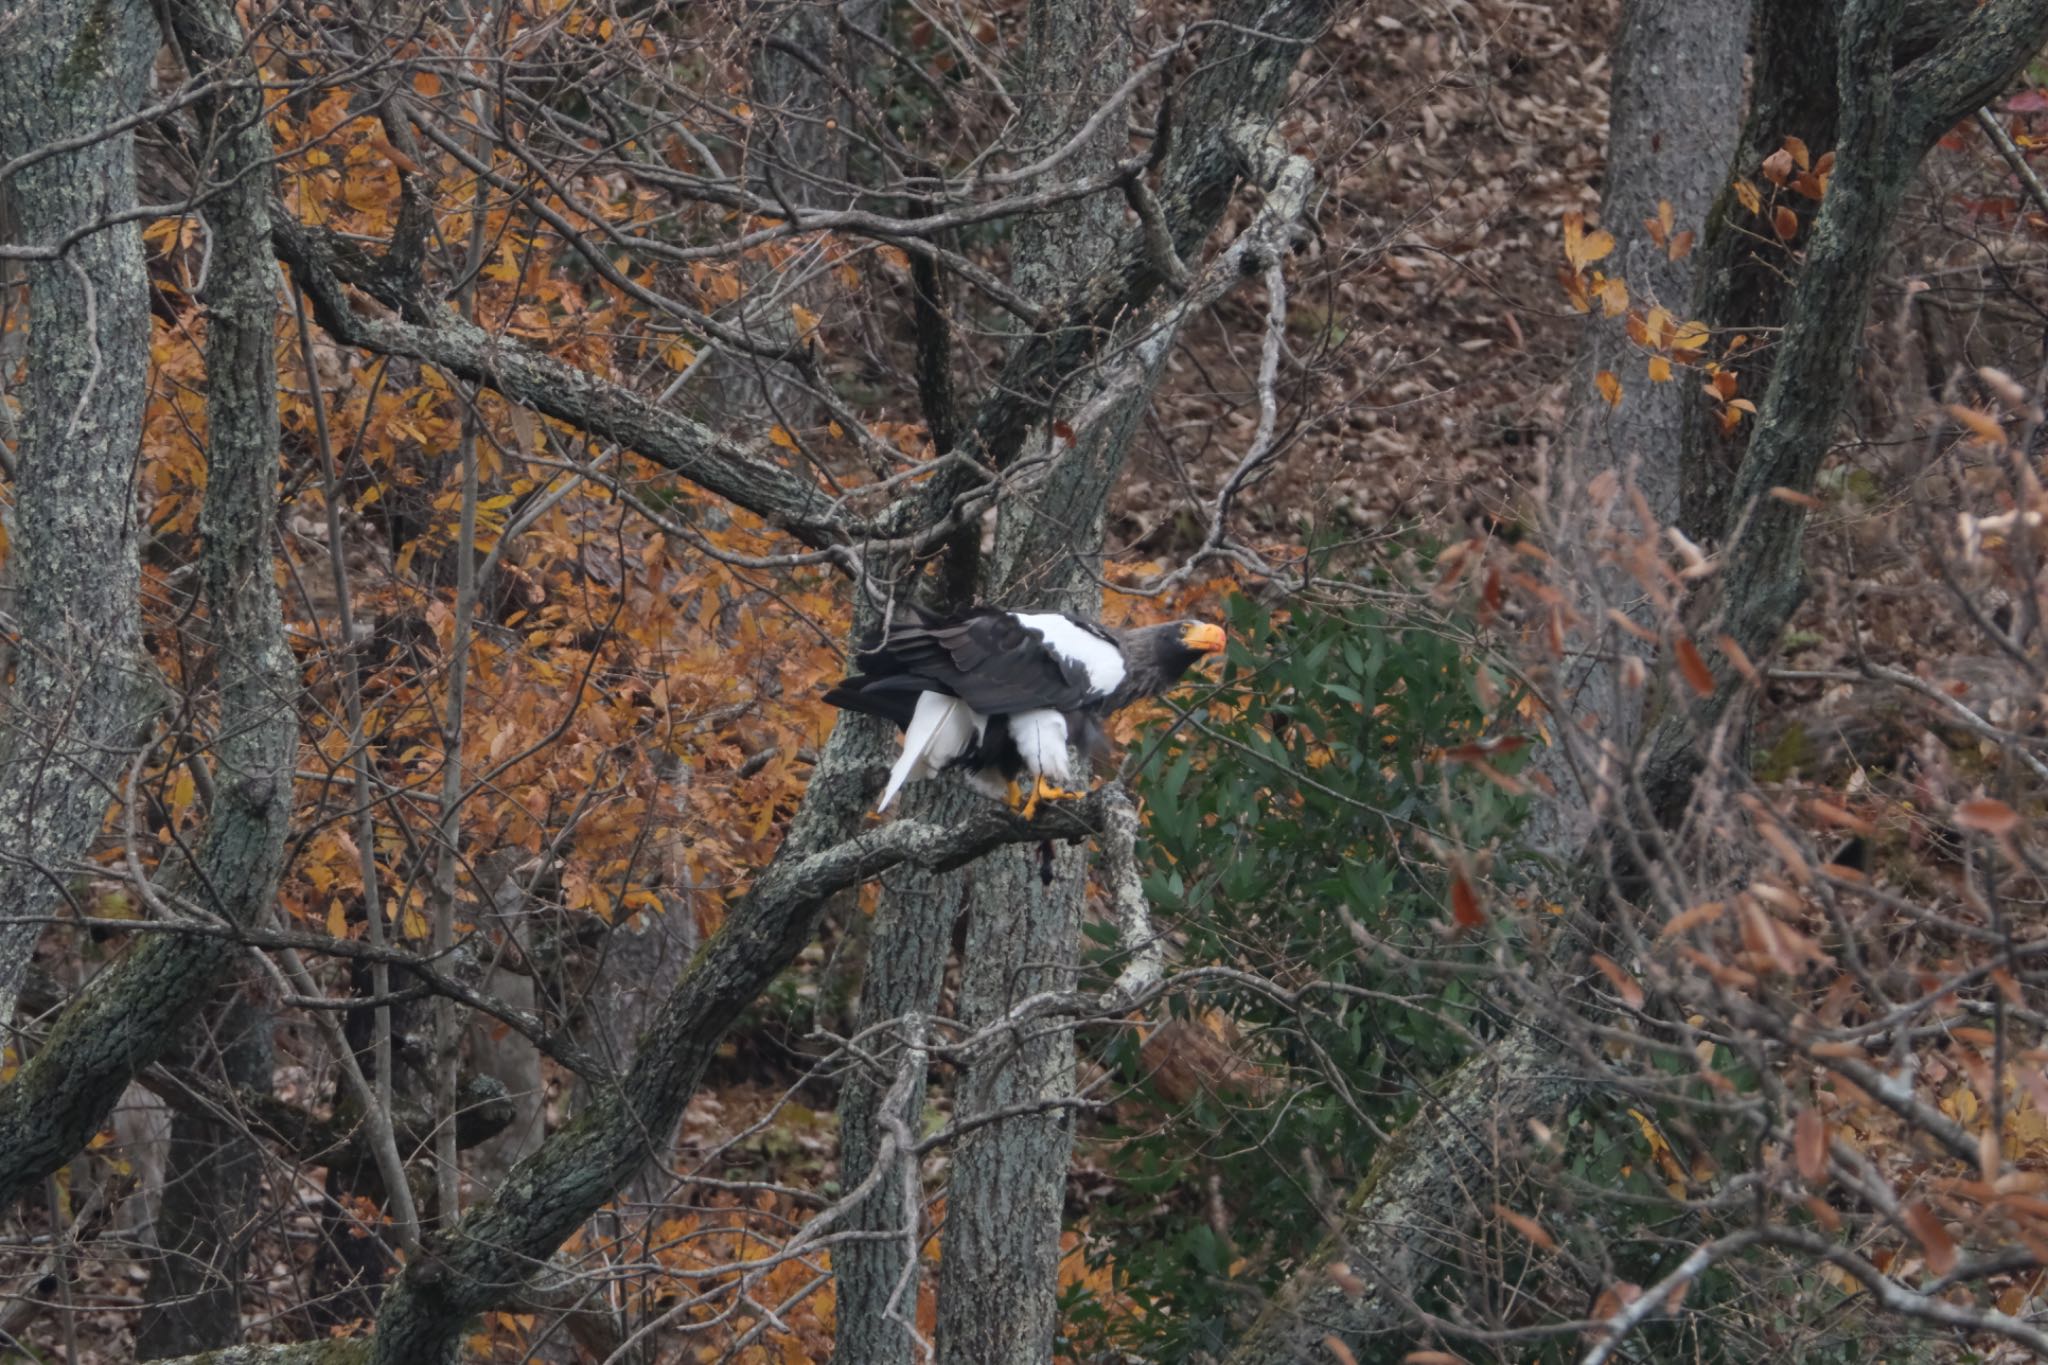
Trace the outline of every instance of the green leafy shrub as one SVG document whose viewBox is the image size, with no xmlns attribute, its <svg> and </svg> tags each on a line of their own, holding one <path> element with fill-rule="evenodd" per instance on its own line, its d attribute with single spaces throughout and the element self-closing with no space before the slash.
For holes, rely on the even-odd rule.
<svg viewBox="0 0 2048 1365">
<path fill-rule="evenodd" d="M 1242 977 L 1208 980 L 1152 1011 L 1159 1028 L 1118 1032 L 1099 1057 L 1133 1092 L 1092 1154 L 1115 1178 L 1091 1225 L 1109 1231 L 1101 1246 L 1135 1312 L 1076 1314 L 1069 1329 L 1152 1359 L 1197 1360 L 1225 1344 L 1228 1324 L 1265 1298 L 1285 1272 L 1284 1257 L 1309 1250 L 1388 1132 L 1491 1025 L 1460 973 L 1484 967 L 1499 930 L 1453 923 L 1452 879 L 1484 865 L 1516 826 L 1520 802 L 1501 780 L 1447 758 L 1444 751 L 1513 732 L 1512 696 L 1489 682 L 1448 629 L 1403 625 L 1370 608 L 1292 607 L 1280 614 L 1242 598 L 1231 605 L 1232 644 L 1217 694 L 1149 736 L 1138 788 L 1146 811 L 1152 861 L 1147 881 L 1158 930 L 1173 936 L 1173 968 L 1224 967 Z"/>
</svg>

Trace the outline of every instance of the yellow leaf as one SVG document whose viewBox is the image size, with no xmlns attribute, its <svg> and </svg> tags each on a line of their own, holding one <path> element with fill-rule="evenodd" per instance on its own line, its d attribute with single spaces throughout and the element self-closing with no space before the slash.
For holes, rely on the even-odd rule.
<svg viewBox="0 0 2048 1365">
<path fill-rule="evenodd" d="M 325 925 L 329 936 L 336 939 L 345 939 L 347 935 L 347 924 L 345 911 L 341 901 L 337 898 L 331 900 L 326 913 Z"/>
<path fill-rule="evenodd" d="M 1626 286 L 1621 279 L 1603 277 L 1596 288 L 1596 292 L 1602 303 L 1603 316 L 1614 317 L 1626 312 L 1629 296 Z"/>
<path fill-rule="evenodd" d="M 1575 211 L 1563 215 L 1563 237 L 1567 260 L 1575 270 L 1581 270 L 1587 265 L 1602 259 L 1612 252 L 1615 242 L 1612 234 L 1603 230 L 1587 234 L 1584 229 L 1583 215 Z"/>
<path fill-rule="evenodd" d="M 788 450 L 795 451 L 799 448 L 794 438 L 782 425 L 778 424 L 771 428 L 769 435 L 771 443 Z"/>
<path fill-rule="evenodd" d="M 817 330 L 820 320 L 817 314 L 799 304 L 791 303 L 790 308 L 792 316 L 797 325 L 799 341 L 806 343 L 812 341 Z"/>
<path fill-rule="evenodd" d="M 671 371 L 680 372 L 687 369 L 695 360 L 696 354 L 692 348 L 679 341 L 670 341 L 661 350 L 661 360 Z"/>
<path fill-rule="evenodd" d="M 1596 385 L 1604 398 L 1611 406 L 1618 405 L 1621 400 L 1623 392 L 1622 386 L 1618 378 L 1611 370 L 1601 370 L 1595 377 Z"/>
<path fill-rule="evenodd" d="M 1737 180 L 1732 187 L 1738 199 L 1749 212 L 1756 213 L 1761 212 L 1762 200 L 1759 191 L 1746 180 Z"/>
<path fill-rule="evenodd" d="M 1651 381 L 1659 383 L 1672 381 L 1673 371 L 1670 362 L 1662 356 L 1651 358 L 1648 363 L 1648 373 Z"/>
<path fill-rule="evenodd" d="M 1709 329 L 1701 322 L 1694 320 L 1679 324 L 1670 338 L 1670 346 L 1675 351 L 1697 351 L 1703 349 L 1710 335 Z"/>
</svg>

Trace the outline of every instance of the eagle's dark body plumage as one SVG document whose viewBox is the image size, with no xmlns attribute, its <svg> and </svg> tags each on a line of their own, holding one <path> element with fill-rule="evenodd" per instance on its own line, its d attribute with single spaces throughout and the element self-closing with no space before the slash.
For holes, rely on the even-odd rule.
<svg viewBox="0 0 2048 1365">
<path fill-rule="evenodd" d="M 842 707 L 884 717 L 905 731 L 904 747 L 879 806 L 885 809 L 906 780 L 964 767 L 993 792 L 1028 774 L 1043 789 L 1070 781 L 1066 750 L 1070 743 L 1093 759 L 1108 747 L 1103 718 L 1129 702 L 1166 692 L 1197 661 L 1223 647 L 1221 629 L 1193 621 L 1121 632 L 1060 613 L 1019 613 L 983 606 L 944 619 L 902 608 L 881 639 L 858 656 L 859 671 L 826 692 L 825 700 Z"/>
</svg>

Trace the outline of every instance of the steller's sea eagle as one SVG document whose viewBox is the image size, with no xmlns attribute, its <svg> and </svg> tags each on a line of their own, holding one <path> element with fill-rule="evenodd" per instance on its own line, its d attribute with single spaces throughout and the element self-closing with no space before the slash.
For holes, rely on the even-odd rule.
<svg viewBox="0 0 2048 1365">
<path fill-rule="evenodd" d="M 903 747 L 877 807 L 885 811 L 906 781 L 965 767 L 976 786 L 1017 806 L 1021 775 L 1033 779 L 1022 809 L 1029 818 L 1041 800 L 1071 796 L 1070 742 L 1092 758 L 1108 746 L 1102 719 L 1132 701 L 1164 694 L 1198 661 L 1225 648 L 1225 632 L 1215 625 L 1192 621 L 1117 631 L 1066 614 L 1014 612 L 983 606 L 943 619 L 902 607 L 881 642 L 857 655 L 859 671 L 831 688 L 823 699 L 837 706 L 884 717 L 904 731 Z"/>
</svg>

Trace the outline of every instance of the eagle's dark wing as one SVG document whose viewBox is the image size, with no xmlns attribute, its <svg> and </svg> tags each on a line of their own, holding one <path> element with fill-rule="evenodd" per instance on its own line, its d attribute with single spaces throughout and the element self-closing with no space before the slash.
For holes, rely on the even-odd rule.
<svg viewBox="0 0 2048 1365">
<path fill-rule="evenodd" d="M 827 693 L 826 700 L 906 724 L 920 691 L 937 691 L 957 697 L 978 714 L 994 716 L 1041 708 L 1066 712 L 1100 700 L 1083 661 L 1063 655 L 1012 613 L 978 607 L 956 617 L 935 620 L 914 615 L 895 624 L 881 643 L 857 656 L 861 672 Z M 1089 624 L 1076 621 L 1071 624 L 1114 646 L 1113 638 Z"/>
</svg>

